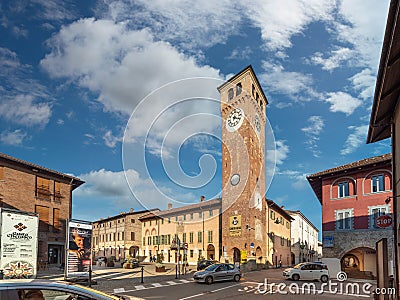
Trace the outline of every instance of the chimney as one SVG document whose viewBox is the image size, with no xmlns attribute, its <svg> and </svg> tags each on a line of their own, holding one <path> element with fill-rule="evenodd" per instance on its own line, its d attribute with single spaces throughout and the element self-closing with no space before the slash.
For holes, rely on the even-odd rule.
<svg viewBox="0 0 400 300">
<path fill-rule="evenodd" d="M 205 196 L 201 196 L 200 199 L 201 202 L 204 202 Z"/>
<path fill-rule="evenodd" d="M 130 208 L 130 213 L 133 213 L 134 211 L 134 209 L 132 208 Z"/>
<path fill-rule="evenodd" d="M 168 210 L 172 209 L 172 203 L 168 203 Z"/>
<path fill-rule="evenodd" d="M 284 206 L 282 204 L 281 209 L 284 209 Z"/>
</svg>

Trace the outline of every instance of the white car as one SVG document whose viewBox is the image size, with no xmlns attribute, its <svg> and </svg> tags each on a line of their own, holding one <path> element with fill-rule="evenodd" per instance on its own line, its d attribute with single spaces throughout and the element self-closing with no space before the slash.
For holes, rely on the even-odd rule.
<svg viewBox="0 0 400 300">
<path fill-rule="evenodd" d="M 283 271 L 283 276 L 288 279 L 291 279 L 296 281 L 300 279 L 303 280 L 319 280 L 322 282 L 327 282 L 329 279 L 329 273 L 328 268 L 325 264 L 319 263 L 311 263 L 307 262 L 298 264 L 292 268 L 288 268 Z"/>
</svg>

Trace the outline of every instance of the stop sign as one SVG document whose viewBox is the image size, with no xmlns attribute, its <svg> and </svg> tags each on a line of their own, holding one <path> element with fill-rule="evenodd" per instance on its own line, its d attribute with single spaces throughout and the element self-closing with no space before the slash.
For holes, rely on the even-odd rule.
<svg viewBox="0 0 400 300">
<path fill-rule="evenodd" d="M 376 217 L 376 222 L 375 222 L 377 227 L 384 228 L 391 226 L 392 226 L 392 217 L 389 215 L 382 215 L 377 218 Z"/>
</svg>

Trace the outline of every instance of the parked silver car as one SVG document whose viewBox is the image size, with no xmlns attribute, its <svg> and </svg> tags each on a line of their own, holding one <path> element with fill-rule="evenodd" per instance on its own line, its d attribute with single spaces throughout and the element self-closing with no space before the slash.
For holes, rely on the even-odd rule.
<svg viewBox="0 0 400 300">
<path fill-rule="evenodd" d="M 212 284 L 214 282 L 218 281 L 233 280 L 236 282 L 240 281 L 241 273 L 239 269 L 232 264 L 221 263 L 223 264 L 215 264 L 208 267 L 204 270 L 196 272 L 193 277 L 195 281 L 200 282 L 204 282 L 208 284 Z"/>
<path fill-rule="evenodd" d="M 70 283 L 45 280 L 19 279 L 13 280 L 0 280 L 0 299 L 3 300 L 39 299 L 43 300 L 52 299 L 62 300 L 79 299 L 110 300 L 133 299 L 140 299 L 128 296 L 117 296 L 111 295 L 86 287 Z"/>
</svg>

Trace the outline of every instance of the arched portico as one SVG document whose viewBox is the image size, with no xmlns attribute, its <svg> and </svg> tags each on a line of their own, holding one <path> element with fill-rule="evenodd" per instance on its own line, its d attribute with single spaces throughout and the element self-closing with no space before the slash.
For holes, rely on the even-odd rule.
<svg viewBox="0 0 400 300">
<path fill-rule="evenodd" d="M 376 276 L 376 250 L 368 247 L 359 247 L 346 252 L 342 255 L 341 260 L 341 265 L 342 271 L 346 272 L 349 277 L 369 276 L 372 275 Z"/>
</svg>

